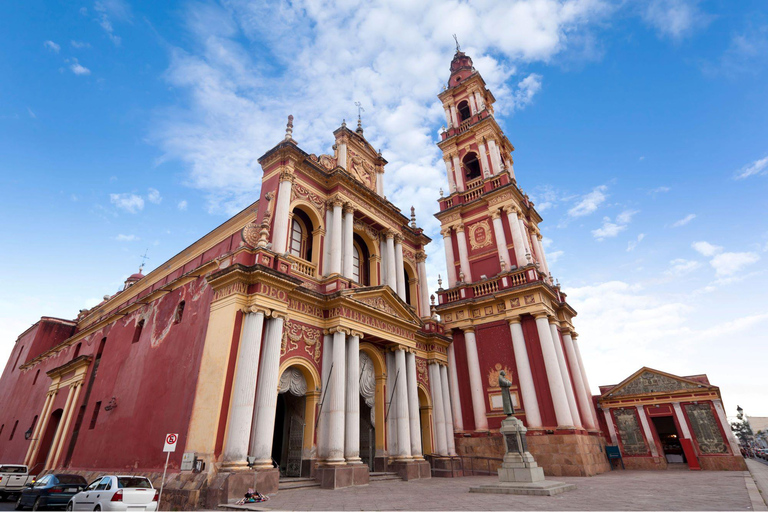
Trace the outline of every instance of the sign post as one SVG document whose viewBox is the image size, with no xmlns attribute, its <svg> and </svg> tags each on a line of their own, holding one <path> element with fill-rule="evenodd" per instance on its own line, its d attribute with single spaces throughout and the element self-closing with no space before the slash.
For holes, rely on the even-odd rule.
<svg viewBox="0 0 768 512">
<path fill-rule="evenodd" d="M 165 442 L 163 450 L 166 454 L 166 460 L 162 479 L 161 486 L 158 498 L 158 507 L 157 509 L 159 512 L 161 504 L 165 478 L 169 461 L 170 453 L 175 451 L 178 439 L 178 434 L 174 433 L 170 433 L 165 436 Z"/>
</svg>

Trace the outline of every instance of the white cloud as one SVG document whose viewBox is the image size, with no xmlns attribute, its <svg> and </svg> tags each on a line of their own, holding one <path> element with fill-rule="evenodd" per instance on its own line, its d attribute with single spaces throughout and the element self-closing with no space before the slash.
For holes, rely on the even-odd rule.
<svg viewBox="0 0 768 512">
<path fill-rule="evenodd" d="M 132 17 L 130 5 L 122 0 L 102 0 L 94 2 L 94 11 L 96 11 L 96 20 L 102 28 L 107 34 L 111 41 L 117 46 L 121 46 L 121 38 L 114 33 L 114 28 L 112 23 L 112 19 L 116 19 L 119 21 L 130 21 Z"/>
<path fill-rule="evenodd" d="M 535 94 L 540 91 L 542 84 L 542 76 L 536 73 L 532 73 L 518 83 L 517 90 L 514 95 L 514 107 L 517 109 L 522 109 L 526 106 L 531 103 Z"/>
<path fill-rule="evenodd" d="M 659 35 L 663 37 L 668 37 L 674 40 L 680 40 L 693 33 L 697 29 L 706 27 L 712 18 L 698 8 L 699 0 L 651 0 L 643 13 L 643 19 L 650 25 L 655 28 Z"/>
<path fill-rule="evenodd" d="M 610 217 L 604 217 L 602 226 L 599 228 L 592 231 L 592 235 L 596 240 L 601 241 L 607 238 L 613 238 L 626 229 L 631 221 L 633 216 L 639 212 L 636 210 L 625 210 L 616 217 L 615 221 L 611 221 Z M 641 237 L 638 241 L 643 239 Z"/>
<path fill-rule="evenodd" d="M 626 251 L 628 252 L 632 252 L 643 239 L 644 239 L 646 235 L 642 233 L 638 235 L 636 240 L 629 241 L 628 244 Z"/>
<path fill-rule="evenodd" d="M 28 115 L 29 113 L 30 118 L 35 119 L 37 118 L 36 114 L 30 109 L 32 108 L 27 107 Z"/>
<path fill-rule="evenodd" d="M 86 48 L 90 48 L 91 44 L 87 42 L 83 42 L 79 41 L 71 40 L 70 43 L 73 48 L 79 49 Z"/>
<path fill-rule="evenodd" d="M 688 260 L 679 258 L 671 261 L 670 264 L 670 268 L 666 272 L 667 275 L 677 276 L 678 277 L 689 273 L 695 270 L 701 266 L 700 262 L 693 260 Z"/>
<path fill-rule="evenodd" d="M 117 207 L 130 213 L 136 213 L 144 209 L 144 199 L 140 196 L 134 194 L 122 193 L 120 194 L 110 194 L 110 202 Z"/>
<path fill-rule="evenodd" d="M 692 244 L 692 248 L 698 252 L 702 255 L 708 257 L 713 256 L 723 250 L 723 247 L 719 246 L 716 246 L 705 241 L 699 241 Z"/>
<path fill-rule="evenodd" d="M 70 68 L 73 73 L 77 75 L 88 75 L 92 72 L 89 69 L 83 66 L 79 63 L 77 59 L 73 58 L 71 63 Z"/>
<path fill-rule="evenodd" d="M 180 211 L 186 211 L 188 207 L 188 203 L 186 200 L 182 200 L 178 202 L 177 207 Z"/>
<path fill-rule="evenodd" d="M 762 175 L 768 173 L 768 157 L 766 157 L 761 159 L 757 160 L 746 166 L 741 169 L 735 177 L 735 179 L 743 179 L 755 175 Z"/>
<path fill-rule="evenodd" d="M 568 214 L 572 217 L 579 217 L 589 215 L 598 209 L 601 204 L 605 201 L 607 197 L 606 193 L 607 189 L 607 185 L 602 185 L 595 188 L 589 193 L 583 196 L 577 204 L 568 211 Z"/>
<path fill-rule="evenodd" d="M 54 42 L 50 40 L 46 40 L 44 43 L 44 46 L 55 53 L 59 53 L 60 49 L 60 45 L 59 45 Z"/>
<path fill-rule="evenodd" d="M 559 250 L 557 251 L 553 251 L 551 252 L 546 254 L 547 263 L 550 264 L 556 263 L 563 255 L 565 251 Z"/>
<path fill-rule="evenodd" d="M 117 241 L 122 242 L 128 242 L 137 241 L 141 239 L 135 235 L 131 234 L 131 235 L 118 234 L 114 239 Z"/>
<path fill-rule="evenodd" d="M 649 191 L 649 195 L 650 194 L 654 196 L 661 193 L 665 193 L 670 192 L 671 188 L 667 186 L 660 186 L 658 187 L 653 189 Z"/>
<path fill-rule="evenodd" d="M 672 224 L 672 227 L 681 227 L 686 225 L 696 218 L 696 214 L 688 214 L 687 216 L 677 221 Z"/>
<path fill-rule="evenodd" d="M 726 277 L 733 276 L 741 271 L 745 267 L 757 262 L 760 258 L 755 252 L 725 252 L 715 255 L 710 261 L 710 265 L 715 269 L 717 277 Z"/>
<path fill-rule="evenodd" d="M 150 202 L 154 204 L 159 204 L 162 202 L 162 198 L 159 191 L 158 190 L 153 188 L 148 188 L 147 200 Z"/>
</svg>

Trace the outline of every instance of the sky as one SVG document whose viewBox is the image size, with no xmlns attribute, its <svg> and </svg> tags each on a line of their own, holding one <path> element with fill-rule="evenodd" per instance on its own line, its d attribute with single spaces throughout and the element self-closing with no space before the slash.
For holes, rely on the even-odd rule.
<svg viewBox="0 0 768 512">
<path fill-rule="evenodd" d="M 261 171 L 256 159 L 283 138 L 287 115 L 295 115 L 294 138 L 307 153 L 332 153 L 333 132 L 344 119 L 353 124 L 360 101 L 366 138 L 387 158 L 385 195 L 405 212 L 414 205 L 418 222 L 434 240 L 427 249 L 431 291 L 446 268 L 436 213 L 439 189 L 449 190 L 437 139 L 445 118 L 437 95 L 447 80 L 456 37 L 496 97 L 496 118 L 517 150 L 513 153 L 517 181 L 536 203 L 550 268 L 578 313 L 575 324 L 593 392 L 601 385 L 618 383 L 644 365 L 678 375 L 706 374 L 721 390 L 729 417 L 739 404 L 750 416 L 768 416 L 765 374 L 767 336 L 768 186 L 768 4 L 761 0 L 616 0 L 340 1 L 301 0 L 263 3 L 239 1 L 50 1 L 0 2 L 0 250 L 0 359 L 6 360 L 18 335 L 43 315 L 70 318 L 114 292 L 147 256 L 145 271 L 150 271 L 259 197 Z"/>
</svg>

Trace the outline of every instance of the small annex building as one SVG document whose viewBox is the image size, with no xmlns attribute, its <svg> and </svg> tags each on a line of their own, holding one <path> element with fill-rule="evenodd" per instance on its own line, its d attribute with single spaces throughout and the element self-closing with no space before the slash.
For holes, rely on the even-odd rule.
<svg viewBox="0 0 768 512">
<path fill-rule="evenodd" d="M 740 453 L 739 445 L 727 421 L 719 388 L 710 384 L 705 374 L 682 377 L 644 367 L 616 385 L 599 386 L 601 394 L 596 399 L 601 428 L 612 445 L 619 446 L 625 469 L 665 469 L 686 464 L 691 470 L 747 470 L 746 465 Z"/>
</svg>

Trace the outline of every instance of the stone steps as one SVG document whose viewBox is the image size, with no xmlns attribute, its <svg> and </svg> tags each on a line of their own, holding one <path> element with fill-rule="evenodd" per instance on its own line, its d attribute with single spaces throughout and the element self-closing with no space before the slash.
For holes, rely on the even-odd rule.
<svg viewBox="0 0 768 512">
<path fill-rule="evenodd" d="M 283 478 L 279 480 L 278 491 L 294 489 L 315 488 L 319 488 L 320 484 L 312 478 L 306 477 L 300 478 Z"/>
<path fill-rule="evenodd" d="M 393 472 L 370 472 L 369 475 L 369 482 L 377 481 L 398 480 L 403 480 L 397 473 Z"/>
</svg>

